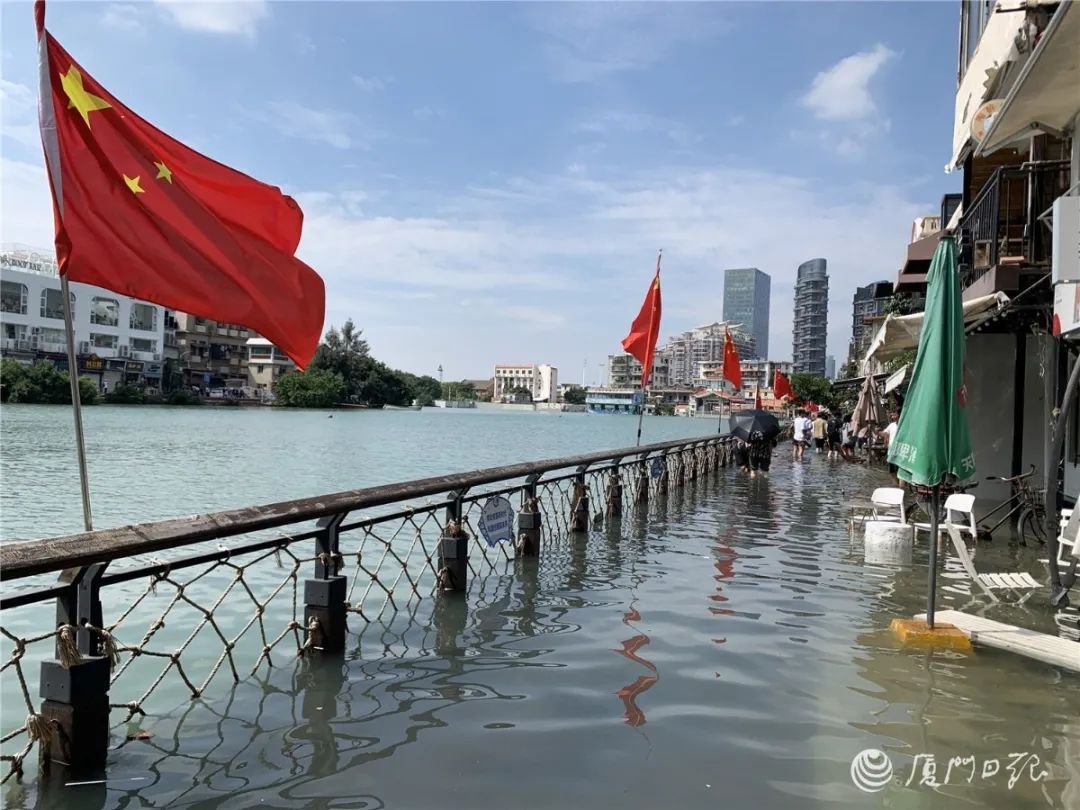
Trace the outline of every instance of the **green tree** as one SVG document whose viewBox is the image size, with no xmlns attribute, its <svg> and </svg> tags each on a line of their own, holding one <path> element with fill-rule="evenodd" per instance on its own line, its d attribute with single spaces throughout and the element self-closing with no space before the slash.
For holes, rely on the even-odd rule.
<svg viewBox="0 0 1080 810">
<path fill-rule="evenodd" d="M 120 383 L 104 397 L 106 402 L 112 404 L 145 404 L 147 400 L 146 392 L 141 388 L 135 385 Z"/>
<path fill-rule="evenodd" d="M 371 371 L 370 365 L 374 362 L 370 355 L 368 343 L 361 338 L 362 331 L 356 328 L 352 320 L 348 319 L 340 330 L 331 327 L 320 344 L 310 364 L 310 370 L 323 370 L 337 374 L 345 385 L 345 398 L 355 401 L 363 398 L 360 390 Z"/>
<path fill-rule="evenodd" d="M 419 405 L 428 406 L 433 404 L 435 400 L 441 398 L 440 383 L 430 375 L 419 376 L 406 372 L 399 372 L 406 384 L 409 391 L 410 400 L 415 400 Z"/>
<path fill-rule="evenodd" d="M 532 401 L 532 394 L 530 390 L 523 386 L 518 386 L 509 390 L 507 393 L 516 397 L 522 397 L 527 398 L 528 401 Z"/>
<path fill-rule="evenodd" d="M 66 371 L 60 371 L 50 362 L 38 362 L 31 366 L 25 366 L 9 358 L 0 362 L 0 397 L 3 401 L 46 404 L 71 404 L 70 382 Z M 98 388 L 95 382 L 87 378 L 79 378 L 80 401 L 84 404 L 95 404 L 98 400 Z"/>
<path fill-rule="evenodd" d="M 833 396 L 831 383 L 821 375 L 805 373 L 797 373 L 792 375 L 790 381 L 796 403 L 812 402 L 827 407 L 833 407 Z"/>
<path fill-rule="evenodd" d="M 459 400 L 472 401 L 477 399 L 477 393 L 474 384 L 466 379 L 454 384 L 454 398 Z"/>
<path fill-rule="evenodd" d="M 202 405 L 202 401 L 200 397 L 187 389 L 181 388 L 176 388 L 168 393 L 165 400 L 166 404 L 181 406 Z"/>
<path fill-rule="evenodd" d="M 332 407 L 340 403 L 345 395 L 346 385 L 339 374 L 321 369 L 309 369 L 302 372 L 288 372 L 278 380 L 274 388 L 277 403 L 287 407 L 318 408 Z"/>
<path fill-rule="evenodd" d="M 566 390 L 563 396 L 563 402 L 570 404 L 585 404 L 587 391 L 579 386 L 573 386 Z"/>
</svg>

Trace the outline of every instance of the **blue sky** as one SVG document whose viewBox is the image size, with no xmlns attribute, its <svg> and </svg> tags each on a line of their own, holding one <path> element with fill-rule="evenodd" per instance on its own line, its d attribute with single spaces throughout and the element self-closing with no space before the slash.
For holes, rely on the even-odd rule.
<svg viewBox="0 0 1080 810">
<path fill-rule="evenodd" d="M 658 248 L 664 248 L 662 337 L 721 318 L 723 267 L 756 265 L 772 276 L 771 356 L 789 359 L 795 266 L 807 258 L 826 256 L 831 276 L 829 347 L 841 363 L 847 351 L 854 286 L 897 274 L 913 217 L 936 211 L 942 193 L 958 189 L 958 179 L 943 174 L 953 127 L 958 3 L 791 3 L 621 4 L 253 2 L 49 3 L 48 28 L 90 74 L 141 115 L 197 149 L 287 190 L 306 211 L 300 255 L 326 278 L 328 324 L 354 318 L 381 359 L 421 374 L 443 365 L 449 378 L 489 376 L 494 362 L 552 362 L 565 380 L 599 379 L 599 363 L 619 346 L 646 290 Z M 30 3 L 4 2 L 2 16 L 2 240 L 50 246 L 51 214 L 35 123 L 36 56 Z"/>
</svg>

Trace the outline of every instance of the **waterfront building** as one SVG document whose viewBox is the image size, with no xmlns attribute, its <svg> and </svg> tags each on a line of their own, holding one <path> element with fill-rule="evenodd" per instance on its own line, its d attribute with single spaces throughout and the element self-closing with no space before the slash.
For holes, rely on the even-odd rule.
<svg viewBox="0 0 1080 810">
<path fill-rule="evenodd" d="M 617 388 L 604 386 L 590 388 L 586 395 L 586 406 L 589 413 L 612 414 L 639 414 L 641 406 L 641 400 L 640 391 L 635 388 Z"/>
<path fill-rule="evenodd" d="M 477 401 L 491 401 L 494 395 L 494 378 L 489 378 L 485 379 L 468 379 L 463 382 L 473 387 Z M 559 388 L 561 392 L 562 386 L 561 384 Z"/>
<path fill-rule="evenodd" d="M 641 362 L 631 355 L 625 353 L 609 355 L 607 361 L 607 385 L 612 388 L 639 388 L 643 369 Z M 670 378 L 668 358 L 660 351 L 654 354 L 653 365 L 649 383 L 650 387 L 665 386 L 669 384 Z"/>
<path fill-rule="evenodd" d="M 246 385 L 259 391 L 272 392 L 275 385 L 282 375 L 295 369 L 296 365 L 289 357 L 266 338 L 252 337 L 246 340 L 248 377 Z"/>
<path fill-rule="evenodd" d="M 1080 182 L 1080 95 L 1076 91 L 1080 4 L 1000 0 L 996 4 L 964 3 L 959 6 L 960 49 L 951 156 L 946 167 L 958 173 L 959 194 L 945 196 L 938 219 L 915 223 L 895 292 L 923 295 L 930 261 L 941 235 L 953 232 L 957 241 L 960 281 L 968 326 L 965 354 L 966 403 L 978 479 L 977 498 L 997 499 L 1009 495 L 1007 484 L 983 480 L 985 476 L 1012 476 L 1037 468 L 1033 486 L 1044 486 L 1048 434 L 1071 351 L 1046 330 L 1050 322 L 1075 315 L 1076 287 L 1080 285 L 1076 246 L 1080 240 L 1080 199 L 1069 191 Z M 906 346 L 889 344 L 887 321 L 874 340 L 874 354 L 865 358 L 865 371 L 875 373 Z M 1080 456 L 1069 450 L 1065 455 L 1064 490 L 1072 498 L 1080 489 Z M 1077 447 L 1076 424 L 1071 424 L 1065 448 Z M 904 328 L 918 331 L 920 306 Z M 1055 310 L 1055 289 L 1066 310 Z M 1071 239 L 1072 249 L 1059 249 Z"/>
<path fill-rule="evenodd" d="M 855 289 L 852 302 L 852 335 L 850 341 L 848 359 L 856 362 L 864 355 L 875 332 L 874 325 L 879 317 L 883 315 L 892 301 L 893 293 L 893 283 L 886 281 L 877 281 Z"/>
<path fill-rule="evenodd" d="M 523 388 L 527 390 L 533 402 L 557 402 L 558 382 L 558 372 L 556 367 L 546 364 L 496 364 L 494 368 L 494 384 L 493 399 L 498 402 L 510 395 L 514 389 Z"/>
<path fill-rule="evenodd" d="M 245 327 L 234 324 L 222 323 L 181 312 L 176 312 L 176 331 L 179 354 L 178 360 L 184 384 L 207 389 L 222 388 L 241 388 L 249 385 L 248 358 L 248 340 L 257 336 L 255 332 Z"/>
<path fill-rule="evenodd" d="M 715 322 L 694 328 L 672 338 L 657 352 L 668 368 L 667 385 L 692 386 L 697 378 L 700 362 L 722 361 L 726 335 L 729 331 L 741 358 L 750 358 L 756 355 L 753 336 L 745 331 L 742 324 L 733 324 L 725 322 Z"/>
<path fill-rule="evenodd" d="M 754 358 L 767 358 L 769 345 L 769 319 L 771 280 L 769 275 L 756 268 L 728 268 L 724 272 L 723 315 L 724 321 L 742 324 L 743 330 L 754 338 Z"/>
<path fill-rule="evenodd" d="M 808 373 L 824 376 L 827 338 L 828 290 L 829 283 L 826 258 L 815 258 L 801 264 L 798 269 L 795 291 L 793 337 L 793 364 L 795 373 Z"/>
<path fill-rule="evenodd" d="M 160 388 L 162 384 L 166 317 L 164 308 L 91 285 L 71 281 L 70 288 L 78 375 L 91 378 L 101 386 L 112 388 L 121 383 Z M 2 329 L 0 348 L 4 356 L 26 363 L 47 361 L 66 371 L 68 364 L 61 286 L 57 265 L 49 254 L 22 245 L 6 245 L 0 252 L 0 322 Z"/>
</svg>

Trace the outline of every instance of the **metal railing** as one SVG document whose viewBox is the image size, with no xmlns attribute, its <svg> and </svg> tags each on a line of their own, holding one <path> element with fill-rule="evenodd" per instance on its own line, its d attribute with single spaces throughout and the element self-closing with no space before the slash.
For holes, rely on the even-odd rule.
<svg viewBox="0 0 1080 810">
<path fill-rule="evenodd" d="M 1048 161 L 1018 166 L 1006 166 L 996 169 L 961 218 L 958 230 L 959 261 L 962 287 L 969 287 L 1005 259 L 1011 259 L 1023 265 L 1037 268 L 1049 266 L 1051 233 L 1038 222 L 1038 216 L 1068 187 L 1069 167 L 1068 161 Z"/>
<path fill-rule="evenodd" d="M 730 462 L 730 437 L 716 436 L 551 459 L 354 490 L 298 500 L 0 546 L 0 646 L 9 656 L 0 669 L 6 683 L 0 758 L 10 764 L 3 781 L 21 773 L 36 751 L 41 766 L 60 765 L 66 775 L 102 772 L 109 747 L 110 710 L 124 711 L 124 723 L 155 708 L 155 698 L 178 681 L 196 699 L 223 677 L 237 683 L 269 665 L 301 656 L 340 654 L 346 648 L 346 617 L 356 617 L 365 625 L 400 610 L 415 611 L 418 602 L 437 593 L 448 599 L 469 589 L 470 579 L 507 572 L 519 558 L 542 557 L 592 528 L 623 528 L 622 521 L 647 517 L 650 503 Z M 509 496 L 518 499 L 509 543 L 477 538 L 486 505 Z M 28 684 L 40 680 L 28 671 L 34 663 L 40 664 L 41 706 L 36 706 Z M 56 621 L 42 622 L 40 605 L 56 602 Z M 26 721 L 12 721 L 11 703 L 24 703 Z M 43 576 L 60 572 L 60 582 L 43 581 Z M 301 583 L 303 568 L 312 574 Z"/>
</svg>

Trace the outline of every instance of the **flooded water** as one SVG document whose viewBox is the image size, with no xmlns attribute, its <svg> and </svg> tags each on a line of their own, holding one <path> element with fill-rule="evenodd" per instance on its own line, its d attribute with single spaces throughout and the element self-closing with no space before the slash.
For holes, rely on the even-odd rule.
<svg viewBox="0 0 1080 810">
<path fill-rule="evenodd" d="M 60 788 L 39 805 L 70 807 L 327 808 L 548 808 L 614 806 L 632 808 L 1080 808 L 1080 676 L 1016 656 L 981 649 L 972 654 L 901 648 L 888 630 L 890 620 L 925 608 L 926 536 L 909 559 L 867 561 L 862 542 L 847 531 L 847 504 L 883 482 L 880 472 L 812 456 L 797 464 L 780 448 L 770 476 L 753 480 L 727 468 L 650 504 L 650 514 L 574 538 L 547 538 L 540 559 L 519 561 L 472 579 L 466 599 L 425 599 L 369 625 L 352 617 L 345 662 L 276 660 L 236 686 L 220 678 L 195 702 L 178 683 L 159 695 L 151 712 L 117 728 L 107 784 Z M 102 526 L 633 443 L 634 419 L 580 415 L 428 412 L 342 414 L 94 408 L 87 415 L 98 523 Z M 70 415 L 66 409 L 6 408 L 0 452 L 4 538 L 27 538 L 78 529 L 79 512 L 70 464 Z M 941 579 L 939 606 L 985 611 L 988 617 L 1054 632 L 1076 622 L 1076 612 L 1054 616 L 1042 591 L 1023 605 L 986 606 L 949 559 Z M 1044 580 L 1039 551 L 998 540 L 978 548 L 977 565 L 990 571 L 1016 565 Z M 893 773 L 878 793 L 853 784 L 852 761 L 870 748 L 886 752 Z M 647 419 L 646 441 L 714 432 L 714 422 Z M 40 799 L 30 777 L 2 788 L 6 807 L 33 807 Z M 4 681 L 4 731 L 24 711 Z M 883 770 L 883 760 L 866 753 L 860 777 Z M 133 728 L 147 732 L 150 739 L 123 742 Z"/>
</svg>

